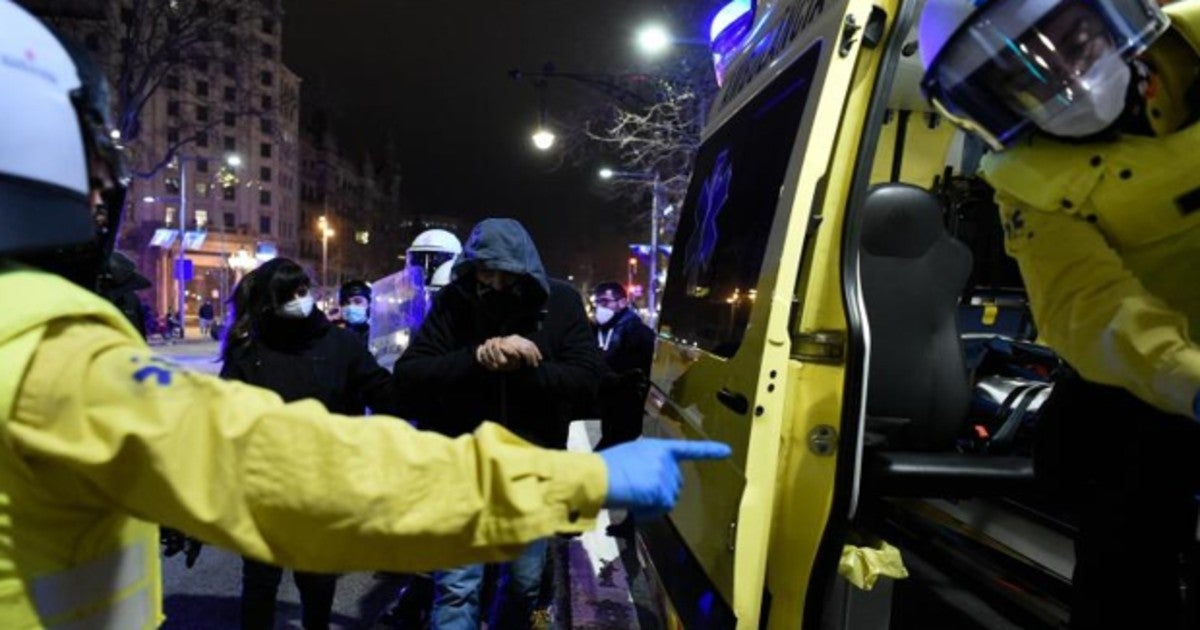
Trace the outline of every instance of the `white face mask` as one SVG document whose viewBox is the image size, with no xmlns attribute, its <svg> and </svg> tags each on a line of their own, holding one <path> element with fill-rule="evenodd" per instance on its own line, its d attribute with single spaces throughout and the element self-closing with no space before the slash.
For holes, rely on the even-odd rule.
<svg viewBox="0 0 1200 630">
<path fill-rule="evenodd" d="M 303 297 L 298 297 L 278 308 L 277 313 L 280 317 L 298 319 L 303 319 L 308 317 L 312 312 L 314 305 L 314 298 L 310 294 Z"/>
<path fill-rule="evenodd" d="M 595 320 L 600 325 L 605 325 L 612 319 L 615 314 L 613 310 L 606 307 L 597 306 L 595 310 Z"/>
<path fill-rule="evenodd" d="M 368 316 L 366 306 L 348 305 L 343 308 L 345 321 L 351 324 L 361 324 L 366 323 Z"/>
<path fill-rule="evenodd" d="M 1034 116 L 1034 122 L 1044 131 L 1055 136 L 1075 138 L 1088 136 L 1104 130 L 1116 121 L 1125 108 L 1127 92 L 1131 78 L 1131 69 L 1118 57 L 1112 56 L 1107 63 L 1096 63 L 1078 81 L 1079 91 L 1071 105 L 1049 119 L 1039 120 Z"/>
</svg>

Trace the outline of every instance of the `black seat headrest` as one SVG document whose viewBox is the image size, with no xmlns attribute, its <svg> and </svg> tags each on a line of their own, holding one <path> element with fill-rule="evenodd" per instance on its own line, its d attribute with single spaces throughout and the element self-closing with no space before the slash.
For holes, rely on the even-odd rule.
<svg viewBox="0 0 1200 630">
<path fill-rule="evenodd" d="M 915 258 L 922 256 L 945 233 L 943 225 L 942 205 L 939 199 L 927 190 L 906 184 L 890 183 L 874 186 L 865 199 L 863 217 L 862 247 L 867 253 L 877 256 Z"/>
</svg>

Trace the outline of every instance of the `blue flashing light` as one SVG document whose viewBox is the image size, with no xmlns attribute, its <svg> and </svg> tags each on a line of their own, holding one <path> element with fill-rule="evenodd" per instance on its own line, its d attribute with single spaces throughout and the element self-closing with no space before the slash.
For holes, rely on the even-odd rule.
<svg viewBox="0 0 1200 630">
<path fill-rule="evenodd" d="M 715 43 L 719 36 L 742 17 L 751 13 L 752 9 L 752 0 L 734 0 L 721 8 L 714 17 L 710 26 L 710 41 Z"/>
<path fill-rule="evenodd" d="M 717 11 L 710 24 L 710 46 L 712 51 L 714 68 L 718 85 L 723 84 L 725 72 L 733 58 L 733 54 L 749 33 L 754 20 L 754 0 L 733 0 Z"/>
</svg>

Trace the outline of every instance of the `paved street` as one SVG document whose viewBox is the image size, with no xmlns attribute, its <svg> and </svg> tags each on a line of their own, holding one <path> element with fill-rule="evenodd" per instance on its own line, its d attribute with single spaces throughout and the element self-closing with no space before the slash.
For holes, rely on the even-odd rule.
<svg viewBox="0 0 1200 630">
<path fill-rule="evenodd" d="M 603 512 L 596 529 L 580 537 L 560 543 L 552 556 L 554 581 L 553 590 L 555 626 L 560 628 L 613 629 L 633 629 L 656 625 L 648 623 L 643 606 L 641 626 L 632 600 L 624 563 L 636 562 L 636 558 L 624 546 L 603 532 L 609 518 Z M 193 569 L 186 569 L 181 556 L 164 560 L 165 629 L 238 628 L 241 560 L 236 554 L 206 546 Z M 335 628 L 386 628 L 378 620 L 390 604 L 398 585 L 395 581 L 368 573 L 355 573 L 342 576 L 339 580 L 333 618 Z M 219 371 L 217 343 L 185 340 L 171 345 L 154 346 L 160 353 L 189 368 L 214 373 Z M 298 593 L 289 575 L 285 575 L 279 594 L 276 628 L 300 628 L 300 611 Z M 570 441 L 571 450 L 589 450 L 599 437 L 598 422 L 590 421 L 573 423 Z"/>
</svg>

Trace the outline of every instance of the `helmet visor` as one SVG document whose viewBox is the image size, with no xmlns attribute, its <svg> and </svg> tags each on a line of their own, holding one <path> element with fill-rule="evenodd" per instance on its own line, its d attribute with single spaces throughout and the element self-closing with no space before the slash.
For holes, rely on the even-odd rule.
<svg viewBox="0 0 1200 630">
<path fill-rule="evenodd" d="M 1010 145 L 1032 124 L 1045 125 L 1084 98 L 1110 70 L 1139 54 L 1167 28 L 1169 21 L 1153 2 L 1138 0 L 1089 1 L 1085 0 L 997 0 L 979 10 L 953 34 L 931 64 L 922 83 L 925 94 L 953 115 L 963 118 L 1004 146 Z"/>
<path fill-rule="evenodd" d="M 423 251 L 423 252 L 412 252 L 412 264 L 422 269 L 425 285 L 429 286 L 433 278 L 433 275 L 442 264 L 452 261 L 457 256 L 454 253 L 445 251 Z"/>
</svg>

